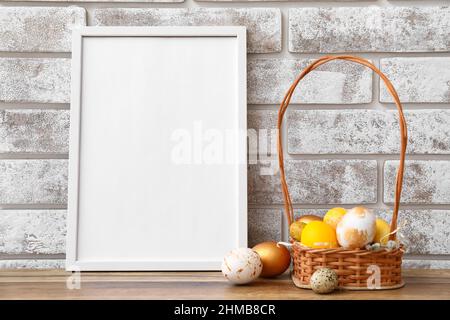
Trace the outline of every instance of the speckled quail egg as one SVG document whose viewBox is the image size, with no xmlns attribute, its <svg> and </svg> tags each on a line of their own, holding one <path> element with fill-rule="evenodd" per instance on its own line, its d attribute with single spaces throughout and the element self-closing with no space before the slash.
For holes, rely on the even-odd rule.
<svg viewBox="0 0 450 320">
<path fill-rule="evenodd" d="M 310 285 L 312 290 L 316 293 L 322 294 L 329 293 L 335 290 L 338 286 L 338 277 L 337 273 L 333 270 L 328 268 L 320 268 L 314 272 L 310 279 Z"/>
<path fill-rule="evenodd" d="M 226 279 L 235 284 L 243 284 L 248 283 L 254 280 L 259 277 L 262 272 L 263 266 L 260 256 L 254 250 L 247 248 L 239 248 L 233 250 L 226 254 L 223 260 L 222 265 L 222 272 Z"/>
</svg>

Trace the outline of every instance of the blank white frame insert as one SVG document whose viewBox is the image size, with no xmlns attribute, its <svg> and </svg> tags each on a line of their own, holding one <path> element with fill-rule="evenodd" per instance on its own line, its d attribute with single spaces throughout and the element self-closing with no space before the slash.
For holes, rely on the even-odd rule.
<svg viewBox="0 0 450 320">
<path fill-rule="evenodd" d="M 66 269 L 71 271 L 158 270 L 220 270 L 223 254 L 236 247 L 247 247 L 247 241 L 246 31 L 245 27 L 85 27 L 73 31 L 68 221 Z"/>
</svg>

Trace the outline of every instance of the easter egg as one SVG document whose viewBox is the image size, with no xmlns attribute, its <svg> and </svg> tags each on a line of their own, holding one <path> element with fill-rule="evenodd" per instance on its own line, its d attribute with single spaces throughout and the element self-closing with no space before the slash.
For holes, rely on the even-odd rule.
<svg viewBox="0 0 450 320">
<path fill-rule="evenodd" d="M 289 250 L 284 246 L 275 242 L 263 242 L 253 247 L 253 250 L 259 255 L 262 262 L 263 268 L 262 267 L 261 277 L 275 277 L 285 272 L 288 268 L 290 264 L 291 258 Z"/>
<path fill-rule="evenodd" d="M 335 290 L 338 286 L 338 277 L 337 273 L 333 270 L 328 268 L 320 268 L 314 272 L 310 279 L 310 286 L 312 290 L 316 293 L 322 294 L 329 293 Z"/>
<path fill-rule="evenodd" d="M 226 254 L 223 260 L 221 270 L 226 279 L 235 284 L 243 284 L 248 283 L 258 278 L 261 273 L 263 265 L 259 256 L 256 252 L 251 249 L 247 248 L 239 248 L 233 250 Z"/>
<path fill-rule="evenodd" d="M 376 230 L 374 240 L 375 243 L 379 243 L 384 246 L 386 245 L 389 239 L 390 227 L 390 225 L 384 220 L 380 218 L 376 218 Z"/>
<path fill-rule="evenodd" d="M 295 221 L 290 225 L 289 230 L 290 237 L 296 240 L 297 241 L 301 241 L 301 236 L 303 229 L 306 225 L 306 223 L 299 221 Z"/>
<path fill-rule="evenodd" d="M 298 221 L 303 222 L 307 224 L 313 221 L 322 221 L 322 218 L 318 216 L 314 215 L 303 215 L 296 219 L 296 221 Z"/>
<path fill-rule="evenodd" d="M 324 222 L 329 225 L 335 229 L 336 229 L 337 225 L 345 214 L 346 214 L 347 210 L 345 208 L 337 207 L 329 210 L 325 215 L 323 219 Z"/>
<path fill-rule="evenodd" d="M 318 249 L 325 248 L 334 248 L 338 246 L 335 231 L 332 227 L 325 223 L 321 221 L 312 221 L 305 226 L 302 233 L 301 238 L 301 243 L 305 246 L 312 248 Z"/>
<path fill-rule="evenodd" d="M 376 217 L 372 211 L 363 207 L 355 207 L 346 213 L 338 224 L 336 230 L 337 238 L 338 242 L 342 247 L 352 249 L 363 248 L 374 240 L 376 228 Z"/>
<path fill-rule="evenodd" d="M 291 238 L 292 238 L 298 241 L 301 241 L 301 236 L 303 229 L 306 225 L 307 224 L 312 221 L 319 221 L 323 220 L 319 217 L 314 215 L 303 215 L 291 224 L 289 229 Z"/>
</svg>

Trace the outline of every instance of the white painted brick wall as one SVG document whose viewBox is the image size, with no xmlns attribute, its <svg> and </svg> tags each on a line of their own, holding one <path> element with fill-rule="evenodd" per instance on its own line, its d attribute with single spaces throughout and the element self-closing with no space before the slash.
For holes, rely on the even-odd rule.
<svg viewBox="0 0 450 320">
<path fill-rule="evenodd" d="M 408 156 L 400 217 L 401 232 L 407 247 L 406 268 L 450 268 L 450 11 L 448 0 L 365 0 L 320 1 L 180 0 L 100 0 L 94 3 L 86 0 L 7 2 L 0 0 L 0 268 L 60 268 L 64 266 L 70 85 L 70 38 L 72 28 L 83 25 L 139 25 L 143 26 L 182 25 L 245 25 L 248 29 L 248 126 L 256 130 L 256 142 L 259 146 L 259 163 L 249 165 L 248 185 L 249 189 L 249 246 L 265 240 L 286 240 L 288 232 L 284 216 L 278 175 L 267 175 L 277 168 L 274 130 L 277 120 L 277 107 L 293 79 L 313 59 L 325 54 L 344 52 L 363 56 L 381 68 L 393 82 L 403 102 L 409 130 Z M 287 177 L 297 214 L 323 214 L 334 205 L 347 206 L 363 203 L 388 220 L 391 212 L 398 145 L 398 123 L 392 99 L 371 71 L 348 62 L 335 62 L 321 67 L 306 77 L 299 85 L 283 124 Z"/>
<path fill-rule="evenodd" d="M 71 52 L 71 30 L 75 27 L 86 25 L 86 15 L 84 9 L 75 7 L 67 8 L 44 8 L 11 7 L 0 10 L 0 51 L 21 52 Z"/>
<path fill-rule="evenodd" d="M 421 103 L 450 103 L 450 57 L 437 57 L 415 58 L 410 57 L 406 58 L 391 58 L 381 59 L 380 66 L 382 72 L 386 74 L 392 82 L 396 89 L 402 102 Z M 380 102 L 393 102 L 392 98 L 389 94 L 384 84 L 381 83 Z M 446 39 L 450 44 L 450 34 Z M 450 16 L 446 21 L 450 21 Z M 450 30 L 450 22 L 448 27 Z"/>
<path fill-rule="evenodd" d="M 294 52 L 322 53 L 337 52 L 425 52 L 448 51 L 450 47 L 449 37 L 450 33 L 450 8 L 436 7 L 421 8 L 417 7 L 385 7 L 365 6 L 363 7 L 319 8 L 299 8 L 291 9 L 289 13 L 289 51 Z"/>
<path fill-rule="evenodd" d="M 0 111 L 0 153 L 55 153 L 68 154 L 69 116 L 69 110 L 37 109 L 6 109 Z"/>
<path fill-rule="evenodd" d="M 93 14 L 93 24 L 103 26 L 115 26 L 119 25 L 126 26 L 185 26 L 200 25 L 209 26 L 214 25 L 218 26 L 241 25 L 247 27 L 248 42 L 247 47 L 249 53 L 260 53 L 279 52 L 281 49 L 281 10 L 273 8 L 265 8 L 237 9 L 229 8 L 225 9 L 211 8 L 167 9 L 133 9 L 96 9 Z"/>
<path fill-rule="evenodd" d="M 419 203 L 428 204 L 450 204 L 450 189 L 449 185 L 450 177 L 450 161 L 445 160 L 406 160 L 403 190 L 401 201 L 405 203 L 415 204 Z M 388 203 L 392 203 L 394 199 L 395 179 L 395 173 L 397 166 L 396 161 L 386 161 L 384 168 L 384 201 Z"/>
<path fill-rule="evenodd" d="M 22 160 L 10 159 L 8 160 L 0 160 L 0 203 L 10 205 L 21 205 L 26 204 L 30 205 L 37 204 L 44 204 L 48 205 L 55 204 L 67 204 L 67 160 L 59 159 L 38 159 Z"/>
<path fill-rule="evenodd" d="M 70 102 L 70 59 L 30 58 L 0 58 L 0 79 L 3 79 L 0 83 L 0 102 L 28 102 L 51 103 L 66 103 Z"/>
<path fill-rule="evenodd" d="M 21 254 L 25 253 L 44 254 L 60 254 L 65 252 L 66 220 L 66 210 L 4 210 L 0 216 L 0 254 Z"/>
<path fill-rule="evenodd" d="M 365 109 L 360 110 L 345 109 L 341 110 L 290 110 L 287 115 L 288 141 L 288 149 L 290 154 L 398 154 L 400 149 L 399 142 L 399 135 L 398 115 L 397 111 Z M 450 154 L 450 110 L 430 109 L 432 110 L 406 110 L 405 115 L 408 127 L 408 141 L 407 154 Z"/>
<path fill-rule="evenodd" d="M 377 199 L 377 162 L 373 160 L 337 160 L 285 160 L 285 167 L 286 178 L 293 203 L 298 204 L 345 204 L 376 203 Z M 248 177 L 249 204 L 283 204 L 279 175 L 266 174 L 265 168 L 278 167 L 277 162 L 262 161 L 257 165 L 249 165 Z"/>
<path fill-rule="evenodd" d="M 372 74 L 371 70 L 359 65 L 343 61 L 336 61 L 320 67 L 308 75 L 294 94 L 291 100 L 292 103 L 315 104 L 347 104 L 368 103 L 372 101 Z M 283 98 L 287 89 L 296 78 L 298 71 L 302 70 L 314 60 L 308 59 L 250 59 L 248 62 L 248 103 L 253 104 L 279 104 Z"/>
</svg>

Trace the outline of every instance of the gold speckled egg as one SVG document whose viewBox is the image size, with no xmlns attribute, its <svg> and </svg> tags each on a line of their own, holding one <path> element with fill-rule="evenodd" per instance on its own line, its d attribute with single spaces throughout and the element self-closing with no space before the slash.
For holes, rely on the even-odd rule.
<svg viewBox="0 0 450 320">
<path fill-rule="evenodd" d="M 335 290 L 338 286 L 338 277 L 337 273 L 333 270 L 328 268 L 320 268 L 314 272 L 310 279 L 310 285 L 312 290 L 316 293 L 322 294 L 329 293 Z"/>
</svg>

